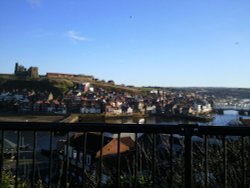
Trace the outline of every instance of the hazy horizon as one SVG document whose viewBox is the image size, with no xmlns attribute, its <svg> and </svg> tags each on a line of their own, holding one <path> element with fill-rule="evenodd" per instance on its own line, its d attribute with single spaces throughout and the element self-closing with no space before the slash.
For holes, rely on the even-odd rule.
<svg viewBox="0 0 250 188">
<path fill-rule="evenodd" d="M 249 76 L 250 64 L 250 24 L 249 20 L 250 14 L 250 2 L 246 0 L 238 1 L 229 0 L 215 1 L 205 1 L 192 0 L 187 2 L 183 0 L 177 2 L 160 0 L 154 1 L 133 0 L 121 1 L 109 0 L 105 1 L 89 0 L 82 1 L 78 0 L 63 0 L 59 1 L 39 0 L 23 0 L 17 1 L 1 0 L 0 5 L 0 59 L 1 73 L 14 73 L 14 62 L 18 62 L 26 67 L 37 66 L 41 75 L 51 72 L 92 75 L 101 80 L 113 80 L 118 84 L 141 86 L 149 86 L 156 85 L 162 87 L 216 87 L 239 88 L 250 88 Z"/>
</svg>

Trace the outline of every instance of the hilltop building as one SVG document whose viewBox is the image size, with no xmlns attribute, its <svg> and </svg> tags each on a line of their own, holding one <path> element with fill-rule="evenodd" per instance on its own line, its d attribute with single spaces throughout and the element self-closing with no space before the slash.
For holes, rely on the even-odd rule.
<svg viewBox="0 0 250 188">
<path fill-rule="evenodd" d="M 19 65 L 17 62 L 15 65 L 15 70 L 14 72 L 15 76 L 20 77 L 36 78 L 39 78 L 38 67 L 32 67 L 32 66 L 28 69 L 23 66 L 24 65 Z"/>
<path fill-rule="evenodd" d="M 90 81 L 94 80 L 94 77 L 90 75 L 83 75 L 79 74 L 81 75 L 73 74 L 58 73 L 54 73 L 48 72 L 46 75 L 46 77 L 51 79 L 56 78 L 64 78 L 69 79 L 76 78 L 80 79 L 82 78 L 86 80 Z"/>
<path fill-rule="evenodd" d="M 46 77 L 49 78 L 73 78 L 77 76 L 78 75 L 72 74 L 58 73 L 47 73 Z"/>
</svg>

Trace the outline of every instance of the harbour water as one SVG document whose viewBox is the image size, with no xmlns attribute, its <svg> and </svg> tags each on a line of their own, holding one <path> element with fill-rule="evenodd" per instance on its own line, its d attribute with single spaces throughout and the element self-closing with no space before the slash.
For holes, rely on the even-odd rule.
<svg viewBox="0 0 250 188">
<path fill-rule="evenodd" d="M 202 125 L 221 126 L 226 126 L 235 125 L 237 124 L 240 117 L 245 118 L 250 118 L 250 116 L 240 116 L 238 112 L 237 111 L 229 110 L 228 111 L 224 111 L 224 114 L 216 114 L 213 120 L 210 122 L 193 121 L 180 119 L 174 118 L 168 119 L 164 118 L 154 117 L 145 118 L 145 123 L 148 124 L 156 124 L 169 125 L 188 124 L 197 124 L 202 126 Z M 138 123 L 138 119 L 134 118 L 128 118 L 124 119 L 114 119 L 106 120 L 105 123 L 113 123 L 118 124 L 131 123 Z"/>
</svg>

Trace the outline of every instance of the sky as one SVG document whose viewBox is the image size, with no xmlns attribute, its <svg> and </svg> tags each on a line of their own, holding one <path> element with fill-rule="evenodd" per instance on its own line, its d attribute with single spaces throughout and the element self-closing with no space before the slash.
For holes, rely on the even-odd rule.
<svg viewBox="0 0 250 188">
<path fill-rule="evenodd" d="M 188 87 L 241 87 L 250 88 L 250 0 L 244 0 L 107 0 L 0 0 L 0 73 L 13 73 L 15 62 L 18 62 L 26 67 L 33 66 L 39 67 L 39 73 L 55 72 L 92 75 L 99 79 L 113 80 L 118 84 L 141 86 Z"/>
</svg>

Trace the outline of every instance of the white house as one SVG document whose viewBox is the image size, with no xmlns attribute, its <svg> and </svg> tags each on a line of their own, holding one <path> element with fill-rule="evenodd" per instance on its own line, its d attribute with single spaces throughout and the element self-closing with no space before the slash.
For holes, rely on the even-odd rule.
<svg viewBox="0 0 250 188">
<path fill-rule="evenodd" d="M 127 110 L 127 114 L 133 114 L 133 110 L 130 106 Z"/>
</svg>

